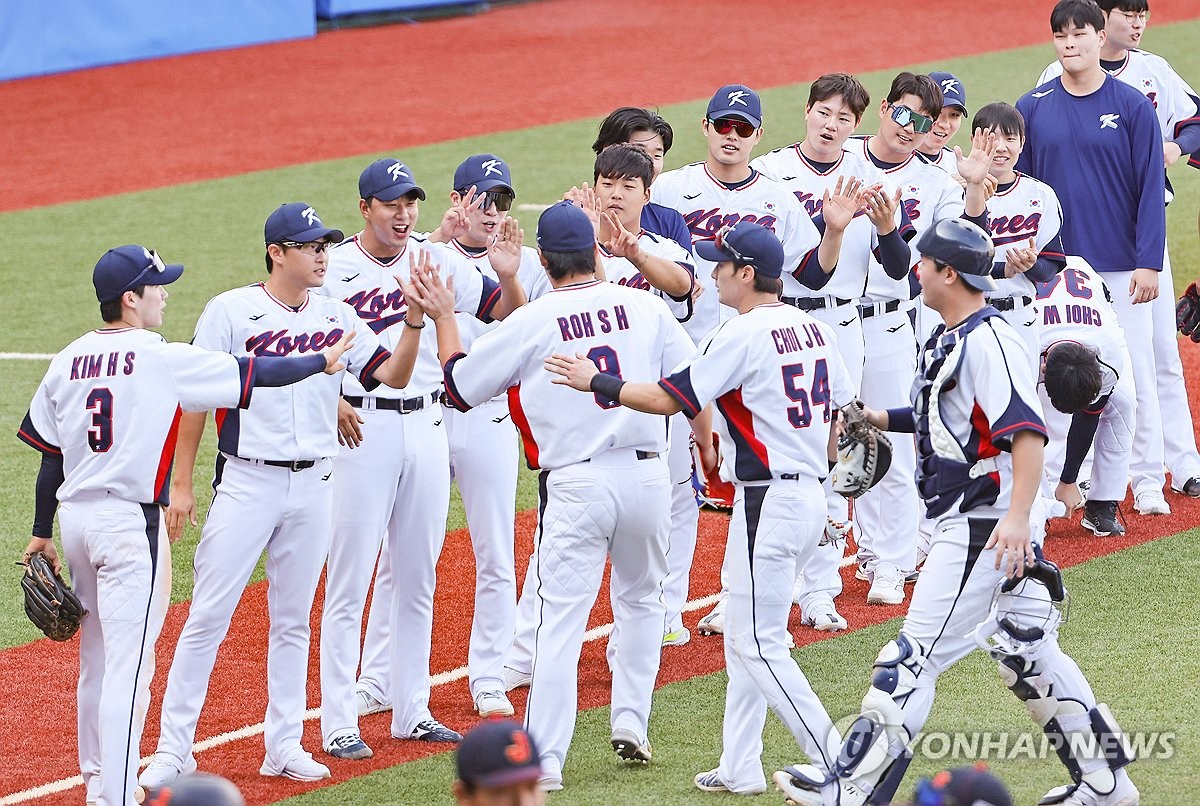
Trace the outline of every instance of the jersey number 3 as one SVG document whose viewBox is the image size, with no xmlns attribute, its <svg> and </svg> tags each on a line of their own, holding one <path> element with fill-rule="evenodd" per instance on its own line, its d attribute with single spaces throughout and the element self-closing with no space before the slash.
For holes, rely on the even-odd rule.
<svg viewBox="0 0 1200 806">
<path fill-rule="evenodd" d="M 828 368 L 826 359 L 818 359 L 815 363 L 811 386 L 807 390 L 800 385 L 804 382 L 804 364 L 785 365 L 781 368 L 785 393 L 790 400 L 798 404 L 787 408 L 788 420 L 794 428 L 806 428 L 812 423 L 812 406 L 823 406 L 823 421 L 827 424 L 830 420 L 830 410 L 831 398 Z"/>
<path fill-rule="evenodd" d="M 113 443 L 112 423 L 113 417 L 113 400 L 112 393 L 106 388 L 100 387 L 91 390 L 86 400 L 88 411 L 92 412 L 91 426 L 87 432 L 88 445 L 93 452 L 100 453 L 108 452 Z"/>
</svg>

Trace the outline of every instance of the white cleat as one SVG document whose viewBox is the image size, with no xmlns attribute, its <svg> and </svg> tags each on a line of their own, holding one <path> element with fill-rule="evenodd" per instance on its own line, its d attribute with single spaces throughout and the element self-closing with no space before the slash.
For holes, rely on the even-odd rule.
<svg viewBox="0 0 1200 806">
<path fill-rule="evenodd" d="M 260 768 L 260 774 L 264 776 L 285 777 L 293 780 L 309 782 L 322 780 L 330 777 L 330 770 L 323 764 L 317 761 L 307 752 L 300 750 L 281 766 L 274 763 L 267 757 Z"/>
<path fill-rule="evenodd" d="M 505 665 L 504 669 L 505 691 L 511 691 L 518 688 L 528 687 L 531 685 L 532 675 L 530 671 L 522 671 Z"/>
<path fill-rule="evenodd" d="M 722 635 L 724 631 L 724 611 L 726 599 L 721 598 L 711 611 L 699 620 L 697 627 L 700 634 L 705 636 L 718 635 Z"/>
<path fill-rule="evenodd" d="M 174 782 L 178 777 L 196 772 L 197 768 L 197 763 L 194 757 L 190 755 L 187 759 L 181 761 L 169 753 L 157 752 L 138 778 L 138 785 L 146 790 L 158 789 Z"/>
<path fill-rule="evenodd" d="M 1059 805 L 1064 806 L 1137 806 L 1140 802 L 1140 792 L 1127 776 L 1123 776 L 1112 792 L 1105 794 L 1097 792 L 1085 782 L 1057 787 L 1046 794 L 1039 802 L 1039 806 Z"/>
<path fill-rule="evenodd" d="M 485 718 L 498 716 L 511 717 L 516 713 L 514 707 L 504 692 L 496 690 L 482 690 L 474 697 L 474 708 L 481 718 Z"/>
<path fill-rule="evenodd" d="M 880 564 L 875 570 L 867 598 L 867 603 L 875 605 L 894 605 L 902 603 L 905 597 L 904 586 L 905 576 L 893 566 Z"/>
<path fill-rule="evenodd" d="M 380 701 L 367 691 L 358 688 L 357 693 L 357 707 L 359 716 L 364 716 L 392 710 L 391 704 Z"/>
<path fill-rule="evenodd" d="M 1154 489 L 1147 489 L 1136 494 L 1134 500 L 1134 507 L 1137 512 L 1144 515 L 1168 515 L 1172 513 L 1161 491 Z"/>
</svg>

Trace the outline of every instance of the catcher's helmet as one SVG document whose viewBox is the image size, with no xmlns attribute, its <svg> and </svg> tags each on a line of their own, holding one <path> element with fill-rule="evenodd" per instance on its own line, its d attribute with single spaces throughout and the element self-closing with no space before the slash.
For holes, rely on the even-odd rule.
<svg viewBox="0 0 1200 806">
<path fill-rule="evenodd" d="M 245 806 L 245 800 L 235 785 L 225 778 L 215 775 L 197 772 L 179 778 L 171 784 L 148 792 L 144 806 Z"/>
<path fill-rule="evenodd" d="M 954 268 L 968 285 L 978 290 L 991 291 L 997 288 L 991 276 L 995 252 L 990 236 L 975 224 L 960 218 L 946 218 L 938 221 L 919 238 L 917 245 L 918 253 Z"/>
</svg>

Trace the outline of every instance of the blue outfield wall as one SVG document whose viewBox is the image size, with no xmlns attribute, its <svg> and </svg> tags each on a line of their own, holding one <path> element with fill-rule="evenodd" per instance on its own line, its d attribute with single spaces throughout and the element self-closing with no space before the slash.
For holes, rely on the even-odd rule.
<svg viewBox="0 0 1200 806">
<path fill-rule="evenodd" d="M 444 6 L 459 5 L 470 2 L 472 0 L 316 0 L 317 15 L 323 19 L 333 19 L 341 16 L 364 13 L 411 10 L 421 8 L 425 9 Z"/>
<path fill-rule="evenodd" d="M 315 0 L 0 0 L 0 80 L 50 73 L 156 57 L 314 36 L 316 28 Z"/>
</svg>

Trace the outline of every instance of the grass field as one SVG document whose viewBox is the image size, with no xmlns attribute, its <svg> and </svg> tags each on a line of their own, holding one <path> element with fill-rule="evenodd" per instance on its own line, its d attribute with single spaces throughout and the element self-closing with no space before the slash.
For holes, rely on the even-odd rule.
<svg viewBox="0 0 1200 806">
<path fill-rule="evenodd" d="M 357 231 L 356 179 L 361 167 L 381 154 L 364 154 L 340 160 L 80 202 L 0 214 L 8 254 L 0 266 L 0 316 L 8 325 L 3 351 L 53 353 L 97 321 L 89 271 L 101 252 L 112 245 L 137 241 L 157 248 L 169 261 L 186 263 L 189 273 L 172 289 L 164 336 L 186 341 L 206 299 L 225 289 L 261 279 L 261 222 L 281 201 L 304 200 L 314 204 L 329 225 Z M 1197 589 L 1200 550 L 1194 530 L 1086 564 L 1068 572 L 1076 604 L 1063 641 L 1128 730 L 1176 732 L 1174 758 L 1139 763 L 1134 771 L 1147 804 L 1197 803 L 1200 766 L 1195 754 L 1200 698 L 1194 681 L 1200 678 L 1199 608 L 1190 592 Z M 716 764 L 724 677 L 719 673 L 668 686 L 659 693 L 654 718 L 655 764 L 644 770 L 617 769 L 607 745 L 607 712 L 583 713 L 565 774 L 569 787 L 553 804 L 711 802 L 691 789 L 691 775 Z M 521 204 L 550 203 L 572 184 L 591 179 L 592 143 L 597 117 L 560 125 L 528 129 L 398 151 L 430 193 L 422 214 L 423 229 L 436 226 L 456 165 L 467 154 L 490 151 L 503 155 L 512 167 Z M 929 730 L 1029 731 L 1031 724 L 985 658 L 976 655 L 945 676 Z M 798 657 L 834 716 L 853 713 L 876 650 L 899 626 L 892 622 L 804 648 Z M 445 755 L 377 773 L 288 801 L 303 804 L 436 802 L 446 791 L 452 756 Z M 996 98 L 1014 101 L 1052 58 L 1049 44 L 945 62 L 908 65 L 913 70 L 949 69 L 964 81 L 972 110 Z M 12 438 L 0 440 L 0 539 L 0 557 L 17 557 L 27 541 L 38 456 Z M 1200 206 L 1200 172 L 1179 165 L 1170 173 L 1178 195 L 1167 215 L 1177 291 L 1200 272 L 1195 213 Z M 14 434 L 47 363 L 38 360 L 0 360 L 0 433 Z M 767 130 L 759 152 L 794 141 L 800 133 L 806 84 L 763 91 Z M 1144 44 L 1167 57 L 1183 76 L 1200 77 L 1199 21 L 1152 27 Z M 1057 761 L 1013 759 L 994 764 L 1026 804 L 1065 778 Z M 666 159 L 668 169 L 703 157 L 699 126 L 706 98 L 660 110 L 676 129 L 675 147 Z M 0 576 L 0 649 L 38 638 L 19 607 L 18 574 Z M 191 527 L 174 551 L 175 602 L 190 597 L 192 552 L 200 532 Z M 792 741 L 772 718 L 766 740 L 765 767 L 792 762 Z M 895 70 L 860 75 L 878 102 Z M 518 508 L 533 506 L 531 475 L 524 474 Z M 913 769 L 926 774 L 949 761 L 919 759 Z M 200 463 L 211 467 L 213 444 L 211 430 Z M 876 114 L 869 110 L 859 131 L 875 131 Z M 463 526 L 461 508 L 454 502 L 449 527 Z M 517 210 L 529 234 L 537 213 Z"/>
</svg>

